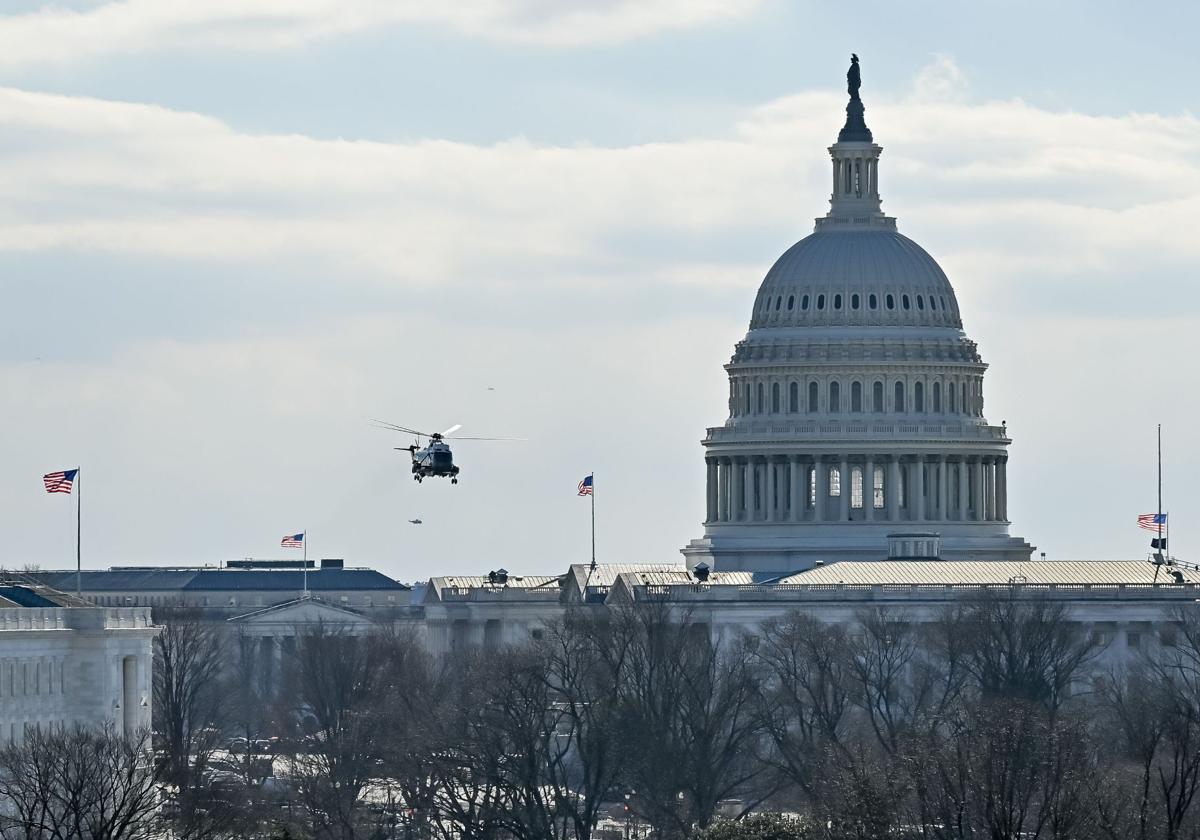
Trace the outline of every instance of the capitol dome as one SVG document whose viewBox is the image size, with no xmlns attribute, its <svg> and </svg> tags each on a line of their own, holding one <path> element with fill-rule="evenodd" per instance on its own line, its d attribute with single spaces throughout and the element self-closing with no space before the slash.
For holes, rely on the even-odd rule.
<svg viewBox="0 0 1200 840">
<path fill-rule="evenodd" d="M 938 263 L 914 241 L 894 231 L 874 230 L 867 232 L 818 231 L 797 242 L 781 256 L 767 274 L 759 290 L 752 315 L 751 329 L 774 327 L 800 327 L 862 325 L 917 326 L 962 328 L 954 291 Z"/>
<path fill-rule="evenodd" d="M 688 559 L 722 571 L 743 570 L 767 577 L 810 568 L 818 562 L 887 559 L 890 545 L 937 546 L 938 557 L 950 560 L 1027 560 L 1033 547 L 1008 533 L 1007 500 L 1008 427 L 991 425 L 984 416 L 983 379 L 987 366 L 963 329 L 955 293 L 945 273 L 924 249 L 897 231 L 896 219 L 882 213 L 878 165 L 882 151 L 865 123 L 856 58 L 850 72 L 846 123 L 831 147 L 832 187 L 829 212 L 816 220 L 815 231 L 786 250 L 761 280 L 747 332 L 726 367 L 729 379 L 729 414 L 724 425 L 710 428 L 703 442 L 707 468 L 707 505 L 704 536 L 682 549 Z"/>
</svg>

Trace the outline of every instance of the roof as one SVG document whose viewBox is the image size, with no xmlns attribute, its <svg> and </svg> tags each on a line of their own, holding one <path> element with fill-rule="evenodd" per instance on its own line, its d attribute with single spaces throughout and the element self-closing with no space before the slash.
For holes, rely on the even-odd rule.
<svg viewBox="0 0 1200 840">
<path fill-rule="evenodd" d="M 851 326 L 889 326 L 962 328 L 957 302 L 949 280 L 935 260 L 914 241 L 894 231 L 876 230 L 818 231 L 797 242 L 781 255 L 761 283 L 751 322 L 751 329 L 771 327 Z"/>
<path fill-rule="evenodd" d="M 89 607 L 93 605 L 64 592 L 60 592 L 39 583 L 31 583 L 24 580 L 0 579 L 0 608 L 30 608 Z"/>
<path fill-rule="evenodd" d="M 747 571 L 710 572 L 707 580 L 702 582 L 697 579 L 686 569 L 678 568 L 671 571 L 652 571 L 648 572 L 636 571 L 622 575 L 626 582 L 636 585 L 693 585 L 702 586 L 725 585 L 750 585 L 754 583 L 753 574 Z"/>
<path fill-rule="evenodd" d="M 580 591 L 585 587 L 611 587 L 619 575 L 626 573 L 643 573 L 679 571 L 686 573 L 686 567 L 680 562 L 674 563 L 611 563 L 597 564 L 593 570 L 590 564 L 574 564 L 570 566 L 570 574 L 575 580 Z"/>
<path fill-rule="evenodd" d="M 124 591 L 205 591 L 302 590 L 304 571 L 300 569 L 240 569 L 198 567 L 194 568 L 154 568 L 99 570 L 82 571 L 82 589 L 87 592 Z M 373 569 L 345 568 L 316 568 L 307 571 L 307 588 L 316 591 L 394 590 L 407 591 L 408 587 Z M 35 571 L 25 575 L 55 588 L 74 589 L 76 571 Z"/>
<path fill-rule="evenodd" d="M 1021 583 L 1039 585 L 1114 585 L 1155 583 L 1156 566 L 1144 561 L 881 561 L 874 562 L 844 561 L 818 567 L 784 578 L 780 584 L 819 585 L 979 585 Z M 1200 572 L 1180 568 L 1186 582 L 1200 583 Z M 1157 582 L 1163 584 L 1172 583 L 1171 576 L 1159 568 Z"/>
</svg>

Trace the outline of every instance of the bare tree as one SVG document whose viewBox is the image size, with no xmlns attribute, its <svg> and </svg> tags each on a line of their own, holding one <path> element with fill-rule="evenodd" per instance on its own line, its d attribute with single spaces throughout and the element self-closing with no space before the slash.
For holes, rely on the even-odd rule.
<svg viewBox="0 0 1200 840">
<path fill-rule="evenodd" d="M 195 788 L 211 752 L 218 744 L 223 702 L 221 687 L 223 649 L 218 632 L 194 612 L 183 610 L 159 612 L 156 616 L 163 628 L 154 640 L 153 701 L 154 718 L 162 735 L 161 771 L 162 779 L 183 789 Z"/>
</svg>

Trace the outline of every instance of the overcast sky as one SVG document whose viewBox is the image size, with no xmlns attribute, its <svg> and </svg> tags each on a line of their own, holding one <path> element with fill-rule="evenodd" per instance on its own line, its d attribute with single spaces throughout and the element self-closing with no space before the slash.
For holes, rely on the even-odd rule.
<svg viewBox="0 0 1200 840">
<path fill-rule="evenodd" d="M 589 556 L 588 503 L 574 494 L 580 477 L 595 470 L 598 560 L 664 562 L 703 530 L 703 428 L 724 422 L 727 362 L 766 270 L 828 207 L 827 148 L 842 123 L 848 53 L 861 55 L 867 121 L 881 145 L 884 208 L 943 265 L 957 291 L 966 329 L 988 363 L 985 413 L 1011 430 L 1009 511 L 1014 529 L 1053 559 L 1144 558 L 1147 536 L 1133 521 L 1155 507 L 1155 423 L 1164 424 L 1165 495 L 1176 555 L 1200 561 L 1197 355 L 1200 338 L 1200 179 L 1195 4 L 1110 2 L 809 3 L 780 0 L 205 0 L 4 0 L 0 35 L 0 564 L 74 565 L 74 500 L 41 492 L 42 473 L 82 464 L 84 565 L 214 563 L 237 557 L 281 557 L 280 536 L 307 528 L 312 556 L 342 557 L 410 581 L 448 573 L 552 573 Z M 460 485 L 409 480 L 405 438 L 369 427 L 368 416 L 434 431 L 461 422 L 464 434 L 525 437 L 527 442 L 459 444 Z"/>
</svg>

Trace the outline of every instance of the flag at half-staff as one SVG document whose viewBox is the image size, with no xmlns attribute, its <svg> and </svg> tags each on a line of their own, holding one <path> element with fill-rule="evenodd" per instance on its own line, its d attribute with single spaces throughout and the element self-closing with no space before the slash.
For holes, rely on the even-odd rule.
<svg viewBox="0 0 1200 840">
<path fill-rule="evenodd" d="M 586 496 L 591 497 L 591 568 L 594 569 L 596 565 L 595 552 L 595 509 L 594 478 L 594 474 L 589 474 L 579 481 L 577 495 L 581 497 Z"/>
</svg>

